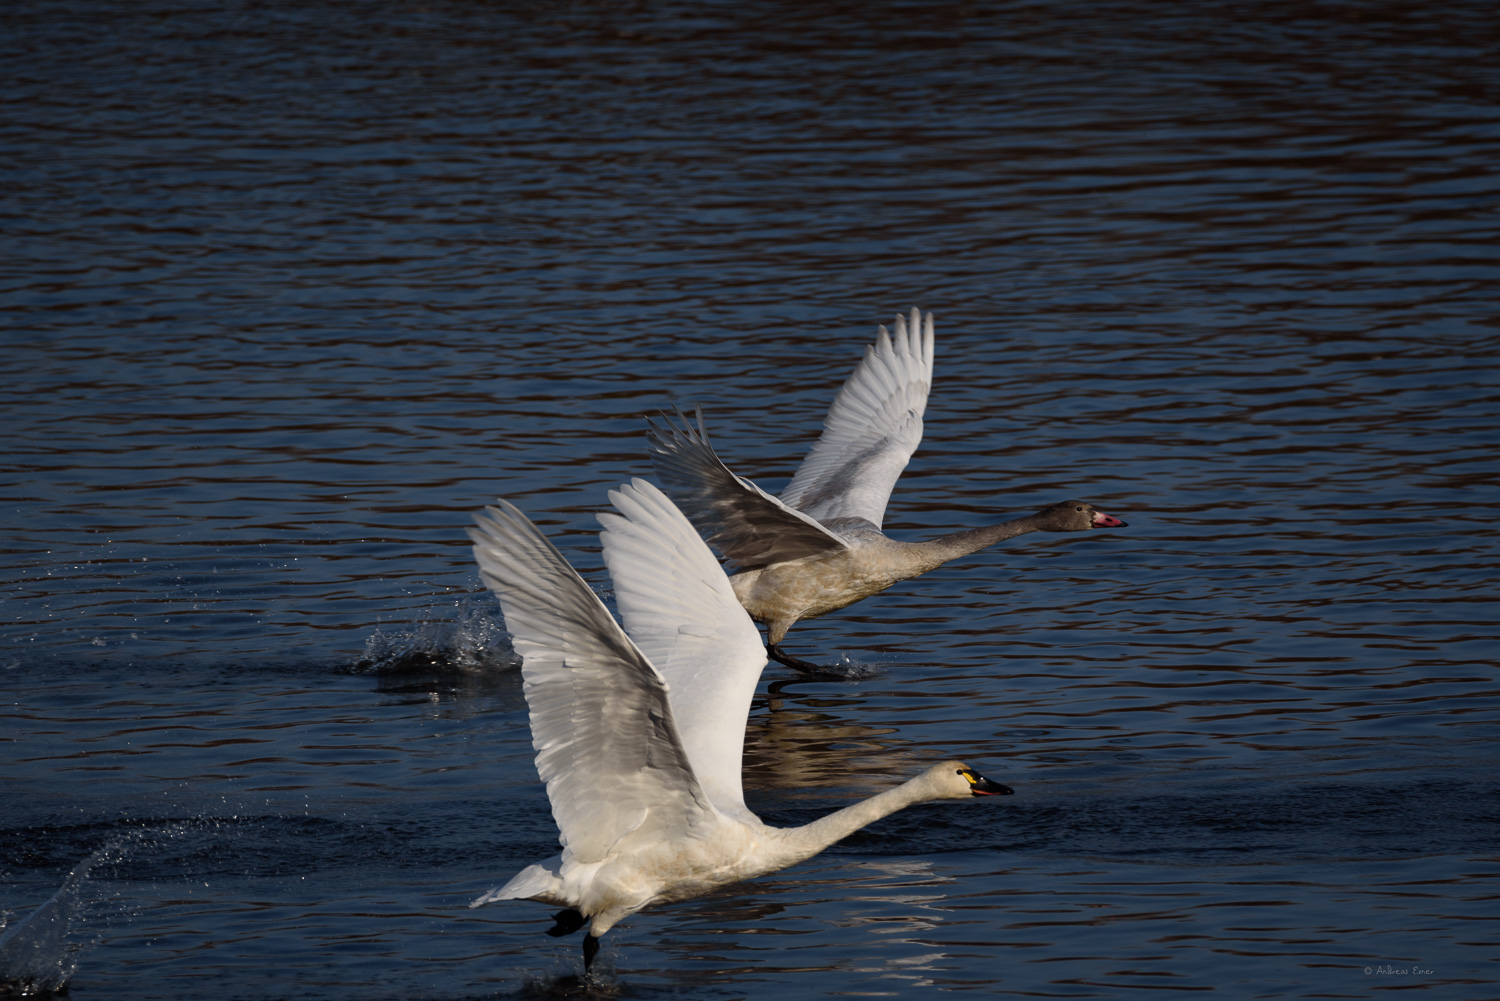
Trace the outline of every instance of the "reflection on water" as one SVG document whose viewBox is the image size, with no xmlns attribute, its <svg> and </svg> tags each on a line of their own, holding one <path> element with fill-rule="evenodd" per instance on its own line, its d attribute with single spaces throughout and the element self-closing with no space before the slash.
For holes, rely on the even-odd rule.
<svg viewBox="0 0 1500 1001">
<path fill-rule="evenodd" d="M 870 726 L 845 711 L 859 708 L 863 700 L 828 693 L 831 683 L 800 683 L 795 680 L 771 681 L 764 699 L 755 700 L 744 739 L 745 790 L 825 789 L 837 785 L 848 785 L 867 796 L 890 784 L 893 777 L 905 778 L 935 763 L 907 754 L 896 728 Z M 811 695 L 798 690 L 805 686 L 814 690 Z"/>
<path fill-rule="evenodd" d="M 577 946 L 546 939 L 540 904 L 466 909 L 473 895 L 557 847 L 512 653 L 462 536 L 471 512 L 499 494 L 520 504 L 592 583 L 604 582 L 594 519 L 609 487 L 647 471 L 643 414 L 701 402 L 716 442 L 738 472 L 781 489 L 877 323 L 915 305 L 937 313 L 936 376 L 923 443 L 893 496 L 886 525 L 897 538 L 936 536 L 1080 495 L 1131 522 L 1128 535 L 1013 541 L 797 629 L 800 645 L 857 668 L 843 681 L 768 672 L 746 730 L 746 789 L 769 822 L 799 824 L 955 756 L 1016 788 L 1005 803 L 906 811 L 788 872 L 626 922 L 605 945 L 607 993 L 730 998 L 956 990 L 1110 998 L 1134 991 L 1318 997 L 1388 989 L 1495 995 L 1494 963 L 1479 936 L 1497 853 L 1493 747 L 1500 732 L 1492 491 L 1500 436 L 1500 339 L 1495 336 L 1500 143 L 1492 5 L 1156 4 L 841 5 L 175 5 L 41 1 L 6 14 L 3 96 L 5 486 L 0 486 L 1 898 L 9 934 L 66 888 L 78 861 L 138 830 L 174 831 L 83 880 L 121 908 L 69 982 L 75 998 L 528 996 L 572 989 Z"/>
</svg>

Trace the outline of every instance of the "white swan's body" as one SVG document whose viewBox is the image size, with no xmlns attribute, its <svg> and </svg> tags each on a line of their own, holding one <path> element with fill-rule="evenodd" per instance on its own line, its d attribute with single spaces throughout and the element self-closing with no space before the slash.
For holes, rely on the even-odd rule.
<svg viewBox="0 0 1500 1001">
<path fill-rule="evenodd" d="M 884 326 L 833 402 L 820 437 L 779 499 L 729 470 L 711 448 L 700 412 L 696 429 L 684 416 L 680 427 L 669 418 L 649 432 L 656 470 L 668 493 L 710 542 L 740 569 L 730 578 L 735 594 L 754 619 L 767 625 L 767 652 L 779 662 L 807 671 L 815 666 L 784 653 L 778 645 L 795 622 L 834 611 L 1000 541 L 1034 531 L 1080 531 L 1126 524 L 1081 501 L 1065 501 L 1026 517 L 912 544 L 888 538 L 880 528 L 891 491 L 922 438 L 922 419 L 932 379 L 934 329 L 931 313 L 923 317 L 914 307 L 909 319 L 896 316 L 893 337 Z"/>
<path fill-rule="evenodd" d="M 591 590 L 520 511 L 503 501 L 476 519 L 474 551 L 486 583 L 499 597 L 522 668 L 539 774 L 546 785 L 563 850 L 474 901 L 472 907 L 499 899 L 532 899 L 564 907 L 557 920 L 562 933 L 589 925 L 583 949 L 587 968 L 599 937 L 626 915 L 646 907 L 701 895 L 718 886 L 777 870 L 802 860 L 864 825 L 915 802 L 1010 792 L 956 762 L 946 762 L 893 789 L 797 829 L 769 828 L 744 806 L 739 775 L 749 703 L 766 658 L 758 633 L 734 595 L 718 563 L 685 517 L 653 485 L 638 479 L 609 495 L 621 514 L 602 513 L 604 551 L 626 630 L 622 630 Z"/>
</svg>

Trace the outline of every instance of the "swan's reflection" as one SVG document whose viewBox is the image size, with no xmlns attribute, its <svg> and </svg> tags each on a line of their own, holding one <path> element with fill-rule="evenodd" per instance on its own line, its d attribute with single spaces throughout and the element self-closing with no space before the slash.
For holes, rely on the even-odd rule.
<svg viewBox="0 0 1500 1001">
<path fill-rule="evenodd" d="M 798 679 L 774 680 L 753 704 L 745 735 L 743 783 L 747 790 L 790 790 L 835 787 L 858 790 L 861 796 L 895 784 L 926 765 L 932 756 L 929 751 L 919 758 L 896 733 L 898 728 L 857 722 L 867 700 L 842 693 L 830 696 L 823 685 Z"/>
<path fill-rule="evenodd" d="M 830 935 L 843 943 L 839 968 L 878 981 L 895 980 L 904 988 L 930 982 L 924 973 L 948 970 L 949 953 L 937 950 L 930 934 L 949 920 L 948 902 L 958 880 L 938 871 L 931 860 L 906 858 L 849 860 L 823 858 L 784 874 L 766 877 L 726 889 L 683 908 L 673 923 L 672 934 L 655 940 L 683 962 L 696 964 L 698 979 L 711 967 L 708 982 L 745 976 L 813 969 L 804 965 L 803 950 L 828 950 Z"/>
</svg>

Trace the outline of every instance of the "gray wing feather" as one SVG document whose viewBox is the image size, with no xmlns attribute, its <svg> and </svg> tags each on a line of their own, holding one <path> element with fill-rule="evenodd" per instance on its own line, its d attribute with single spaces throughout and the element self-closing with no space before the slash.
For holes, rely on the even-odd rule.
<svg viewBox="0 0 1500 1001">
<path fill-rule="evenodd" d="M 697 427 L 679 411 L 680 425 L 663 413 L 660 423 L 649 420 L 648 438 L 654 466 L 666 492 L 704 537 L 741 568 L 782 562 L 848 548 L 843 540 L 813 518 L 794 509 L 728 469 L 711 448 L 700 410 L 697 415 Z"/>
</svg>

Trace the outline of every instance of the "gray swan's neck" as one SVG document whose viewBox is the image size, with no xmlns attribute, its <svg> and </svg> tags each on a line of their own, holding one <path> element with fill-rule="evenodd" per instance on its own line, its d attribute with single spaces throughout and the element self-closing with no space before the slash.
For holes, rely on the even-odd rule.
<svg viewBox="0 0 1500 1001">
<path fill-rule="evenodd" d="M 913 544 L 912 551 L 914 555 L 920 555 L 924 568 L 923 572 L 1015 537 L 1042 529 L 1040 516 L 1035 514 L 997 524 L 971 529 L 919 543 Z"/>
</svg>

